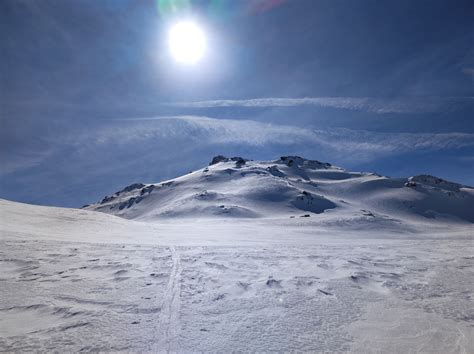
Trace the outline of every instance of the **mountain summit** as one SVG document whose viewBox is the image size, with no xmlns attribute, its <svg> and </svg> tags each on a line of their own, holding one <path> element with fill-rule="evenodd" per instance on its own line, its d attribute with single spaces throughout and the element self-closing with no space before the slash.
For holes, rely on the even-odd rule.
<svg viewBox="0 0 474 354">
<path fill-rule="evenodd" d="M 94 204 L 85 206 L 84 209 L 99 211 L 131 219 L 146 221 L 175 217 L 188 218 L 198 217 L 211 218 L 223 217 L 254 218 L 288 218 L 313 217 L 325 222 L 333 221 L 346 222 L 381 220 L 385 222 L 400 222 L 400 220 L 419 219 L 442 221 L 474 222 L 474 188 L 426 175 L 421 175 L 408 178 L 392 178 L 364 172 L 351 172 L 327 163 L 295 156 L 283 156 L 273 161 L 255 161 L 237 157 L 227 157 L 220 155 L 214 157 L 208 166 L 180 177 L 159 183 L 150 184 L 134 183 Z"/>
</svg>

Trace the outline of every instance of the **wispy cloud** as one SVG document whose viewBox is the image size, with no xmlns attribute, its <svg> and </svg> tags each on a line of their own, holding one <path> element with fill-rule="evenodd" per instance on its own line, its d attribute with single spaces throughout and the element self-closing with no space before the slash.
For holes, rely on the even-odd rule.
<svg viewBox="0 0 474 354">
<path fill-rule="evenodd" d="M 364 111 L 381 114 L 386 113 L 424 113 L 445 111 L 447 112 L 454 111 L 465 105 L 474 103 L 474 97 L 409 97 L 387 98 L 365 97 L 308 97 L 304 98 L 260 98 L 237 100 L 215 100 L 171 103 L 170 106 L 190 108 L 208 108 L 231 107 L 246 107 L 255 108 L 278 107 L 311 106 L 325 107 L 343 109 Z"/>
<path fill-rule="evenodd" d="M 48 143 L 47 151 L 33 151 L 26 153 L 4 156 L 2 160 L 3 168 L 1 174 L 8 174 L 31 167 L 46 165 L 60 156 L 63 162 L 77 161 L 77 166 L 95 166 L 90 168 L 97 170 L 114 169 L 114 166 L 102 165 L 98 161 L 106 156 L 111 161 L 121 161 L 119 165 L 125 165 L 127 159 L 139 160 L 146 159 L 158 163 L 172 156 L 170 146 L 180 146 L 181 151 L 190 151 L 205 150 L 222 151 L 231 146 L 248 147 L 257 152 L 255 156 L 246 156 L 250 158 L 258 158 L 259 147 L 275 152 L 275 156 L 288 150 L 298 151 L 302 154 L 315 151 L 322 155 L 309 157 L 331 159 L 350 164 L 416 151 L 433 151 L 474 147 L 474 134 L 454 132 L 450 133 L 388 133 L 346 129 L 337 129 L 319 130 L 247 120 L 220 119 L 196 116 L 167 116 L 113 120 L 91 132 L 87 130 L 52 138 Z M 161 152 L 163 156 L 156 156 L 157 151 Z M 96 156 L 99 150 L 101 156 Z"/>
<path fill-rule="evenodd" d="M 38 151 L 21 151 L 13 153 L 5 154 L 0 154 L 0 176 L 9 174 L 18 171 L 23 170 L 40 165 L 42 162 L 53 154 L 53 150 L 49 148 Z"/>
<path fill-rule="evenodd" d="M 124 124 L 112 125 L 98 132 L 94 139 L 96 144 L 126 144 L 151 140 L 171 140 L 180 138 L 200 144 L 244 144 L 252 146 L 261 146 L 269 144 L 282 145 L 306 145 L 310 144 L 321 146 L 335 153 L 352 154 L 357 153 L 363 156 L 376 158 L 382 155 L 402 153 L 419 150 L 429 150 L 452 149 L 474 146 L 474 134 L 453 132 L 454 133 L 392 133 L 374 132 L 362 130 L 340 129 L 318 130 L 285 125 L 264 123 L 251 120 L 237 120 L 192 116 L 173 116 L 169 117 L 155 117 L 130 119 L 123 121 Z"/>
</svg>

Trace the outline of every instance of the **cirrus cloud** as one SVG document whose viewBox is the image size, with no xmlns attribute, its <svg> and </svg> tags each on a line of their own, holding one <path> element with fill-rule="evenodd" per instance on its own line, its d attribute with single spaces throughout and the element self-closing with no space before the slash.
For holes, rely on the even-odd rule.
<svg viewBox="0 0 474 354">
<path fill-rule="evenodd" d="M 389 113 L 396 113 L 400 114 L 409 113 L 418 113 L 449 112 L 457 110 L 466 105 L 474 103 L 474 97 L 402 97 L 388 98 L 366 97 L 307 97 L 303 98 L 259 98 L 235 100 L 214 100 L 172 103 L 171 106 L 186 108 L 211 108 L 234 107 L 260 108 L 277 107 L 314 106 L 332 108 L 363 111 L 380 114 Z"/>
</svg>

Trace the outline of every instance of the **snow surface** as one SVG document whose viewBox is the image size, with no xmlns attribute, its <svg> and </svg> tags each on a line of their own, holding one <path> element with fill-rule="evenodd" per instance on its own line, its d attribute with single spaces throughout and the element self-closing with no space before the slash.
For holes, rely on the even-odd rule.
<svg viewBox="0 0 474 354">
<path fill-rule="evenodd" d="M 327 164 L 290 157 L 267 163 L 225 158 L 206 168 L 164 183 L 132 186 L 104 201 L 81 210 L 36 206 L 0 200 L 0 351 L 130 351 L 151 352 L 228 351 L 395 352 L 471 353 L 474 347 L 473 269 L 472 188 L 421 175 L 410 179 L 392 179 L 368 173 L 349 172 Z M 129 199 L 146 196 L 137 203 Z"/>
</svg>

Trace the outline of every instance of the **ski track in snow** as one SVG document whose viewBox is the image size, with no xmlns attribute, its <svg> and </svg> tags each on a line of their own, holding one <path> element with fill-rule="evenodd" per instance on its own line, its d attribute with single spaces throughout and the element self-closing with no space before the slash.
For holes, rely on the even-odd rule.
<svg viewBox="0 0 474 354">
<path fill-rule="evenodd" d="M 159 350 L 167 349 L 167 352 L 176 352 L 178 348 L 179 324 L 181 273 L 181 261 L 179 255 L 174 246 L 169 248 L 172 261 L 172 267 L 161 308 L 160 323 L 158 333 L 160 338 L 154 351 Z"/>
</svg>

